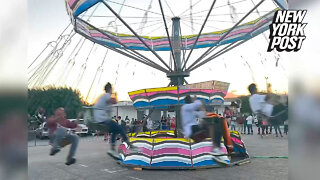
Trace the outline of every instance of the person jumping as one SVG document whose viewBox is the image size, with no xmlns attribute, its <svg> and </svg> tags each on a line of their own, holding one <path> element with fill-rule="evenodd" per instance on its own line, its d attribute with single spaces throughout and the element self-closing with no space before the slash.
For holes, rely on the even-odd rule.
<svg viewBox="0 0 320 180">
<path fill-rule="evenodd" d="M 77 148 L 79 139 L 77 135 L 69 133 L 67 128 L 73 128 L 71 129 L 77 128 L 81 128 L 78 124 L 70 121 L 66 119 L 66 114 L 64 110 L 65 109 L 61 107 L 57 109 L 56 110 L 54 114 L 54 115 L 49 118 L 48 118 L 47 122 L 49 130 L 50 139 L 52 140 L 52 147 L 50 153 L 51 157 L 60 151 L 63 140 L 65 140 L 71 143 L 71 145 L 69 153 L 67 157 L 66 165 L 70 165 L 75 163 L 76 159 L 74 158 Z"/>
<path fill-rule="evenodd" d="M 110 154 L 115 157 L 118 157 L 119 155 L 116 150 L 115 148 L 116 144 L 116 140 L 118 133 L 121 136 L 123 141 L 127 143 L 130 148 L 131 152 L 135 151 L 139 151 L 139 149 L 131 144 L 124 130 L 119 124 L 112 120 L 111 115 L 111 105 L 117 103 L 116 99 L 111 97 L 112 91 L 112 85 L 109 83 L 107 83 L 104 88 L 105 92 L 98 100 L 96 104 L 94 106 L 94 117 L 95 121 L 104 125 L 108 126 L 109 132 L 111 135 L 111 148 L 108 152 L 108 154 Z"/>
</svg>

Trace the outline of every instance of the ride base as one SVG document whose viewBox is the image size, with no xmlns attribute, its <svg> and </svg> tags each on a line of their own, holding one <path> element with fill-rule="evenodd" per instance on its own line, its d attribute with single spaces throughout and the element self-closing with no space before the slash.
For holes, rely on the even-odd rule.
<svg viewBox="0 0 320 180">
<path fill-rule="evenodd" d="M 196 169 L 203 168 L 224 167 L 236 165 L 239 165 L 250 162 L 249 157 L 243 142 L 240 137 L 239 133 L 235 131 L 230 132 L 231 139 L 233 143 L 233 152 L 228 152 L 222 138 L 221 145 L 222 149 L 226 152 L 227 156 L 222 156 L 227 165 L 222 164 L 215 161 L 210 153 L 212 150 L 212 142 L 210 138 L 208 138 L 201 142 L 195 143 L 192 139 L 180 138 L 175 137 L 174 131 L 150 131 L 148 132 L 142 132 L 129 134 L 130 141 L 134 146 L 139 147 L 141 151 L 137 153 L 131 153 L 129 147 L 125 142 L 120 145 L 118 149 L 120 154 L 120 164 L 127 167 L 150 169 Z"/>
</svg>

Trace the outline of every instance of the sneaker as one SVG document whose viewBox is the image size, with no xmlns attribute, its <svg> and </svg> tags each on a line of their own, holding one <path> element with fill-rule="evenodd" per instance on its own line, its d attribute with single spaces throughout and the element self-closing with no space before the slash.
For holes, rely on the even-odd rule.
<svg viewBox="0 0 320 180">
<path fill-rule="evenodd" d="M 212 155 L 215 156 L 225 156 L 228 155 L 224 152 L 220 150 L 222 149 L 218 148 L 213 148 L 213 150 L 211 152 Z"/>
<path fill-rule="evenodd" d="M 225 161 L 225 160 L 226 159 L 221 156 L 213 156 L 213 160 L 214 160 L 219 163 L 227 165 L 229 163 Z"/>
<path fill-rule="evenodd" d="M 72 158 L 66 161 L 68 162 L 64 163 L 67 165 L 71 165 L 75 163 L 76 161 L 76 159 L 74 158 Z"/>
<path fill-rule="evenodd" d="M 52 148 L 50 152 L 50 156 L 54 156 L 56 153 L 60 152 L 60 149 L 54 149 Z"/>
</svg>

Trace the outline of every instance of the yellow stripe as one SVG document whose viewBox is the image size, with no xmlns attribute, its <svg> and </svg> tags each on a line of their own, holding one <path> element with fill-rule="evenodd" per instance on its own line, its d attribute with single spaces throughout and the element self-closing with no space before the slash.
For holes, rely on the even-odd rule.
<svg viewBox="0 0 320 180">
<path fill-rule="evenodd" d="M 142 141 L 146 141 L 150 143 L 154 142 L 153 141 L 153 139 L 151 138 L 129 138 L 130 142 L 138 141 L 138 140 Z"/>
<path fill-rule="evenodd" d="M 128 92 L 129 96 L 131 95 L 142 94 L 140 93 L 145 93 L 145 89 L 141 89 L 143 90 L 131 91 L 133 92 Z"/>
<path fill-rule="evenodd" d="M 129 132 L 128 137 L 133 137 L 137 134 L 135 133 L 130 133 Z"/>
<path fill-rule="evenodd" d="M 151 135 L 155 134 L 159 134 L 170 133 L 174 133 L 174 131 L 171 131 L 164 130 L 160 131 L 153 131 L 152 130 Z"/>
<path fill-rule="evenodd" d="M 177 90 L 177 86 L 172 86 L 174 87 L 166 87 L 158 88 L 146 89 L 146 92 L 151 92 L 164 91 Z"/>
<path fill-rule="evenodd" d="M 154 138 L 154 143 L 156 143 L 166 141 L 179 141 L 189 143 L 189 139 L 181 138 Z"/>
<path fill-rule="evenodd" d="M 230 133 L 234 133 L 234 134 L 238 135 L 240 134 L 236 131 L 230 131 Z"/>
</svg>

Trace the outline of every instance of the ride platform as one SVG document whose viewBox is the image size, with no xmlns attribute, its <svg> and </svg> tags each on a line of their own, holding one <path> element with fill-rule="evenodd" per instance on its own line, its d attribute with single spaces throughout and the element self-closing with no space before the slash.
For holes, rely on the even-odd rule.
<svg viewBox="0 0 320 180">
<path fill-rule="evenodd" d="M 147 132 L 133 133 L 129 135 L 131 143 L 136 147 L 140 148 L 141 152 L 130 153 L 130 147 L 125 142 L 120 145 L 118 149 L 120 156 L 120 164 L 127 167 L 147 169 L 199 169 L 203 168 L 226 167 L 235 165 L 239 165 L 250 162 L 250 159 L 243 142 L 240 137 L 239 133 L 235 131 L 230 132 L 231 139 L 233 144 L 233 152 L 228 152 L 223 140 L 221 142 L 222 150 L 229 155 L 222 156 L 226 164 L 223 164 L 215 161 L 211 153 L 212 149 L 212 142 L 210 138 L 208 138 L 203 141 L 197 143 L 188 138 L 179 138 L 175 137 L 174 131 L 149 131 Z"/>
</svg>

